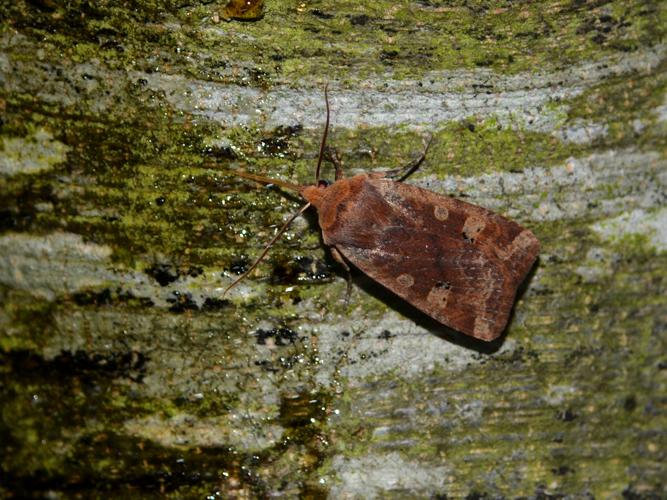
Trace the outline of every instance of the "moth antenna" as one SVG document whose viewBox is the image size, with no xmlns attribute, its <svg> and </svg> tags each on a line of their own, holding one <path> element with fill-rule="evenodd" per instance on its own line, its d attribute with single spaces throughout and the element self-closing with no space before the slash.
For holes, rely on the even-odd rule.
<svg viewBox="0 0 667 500">
<path fill-rule="evenodd" d="M 240 171 L 227 171 L 233 175 L 248 179 L 253 180 L 260 183 L 267 184 L 272 184 L 291 190 L 299 192 L 303 191 L 303 186 L 280 180 L 276 179 L 272 179 L 267 177 L 249 173 Z"/>
<path fill-rule="evenodd" d="M 271 247 L 285 231 L 293 221 L 307 209 L 310 207 L 311 203 L 309 201 L 294 214 L 290 218 L 280 229 L 267 245 L 258 258 L 251 266 L 248 270 L 247 270 L 226 288 L 223 292 L 221 297 L 224 298 L 228 291 L 249 275 L 265 257 Z"/>
<path fill-rule="evenodd" d="M 319 183 L 320 175 L 320 170 L 323 158 L 323 154 L 325 147 L 328 134 L 330 119 L 330 109 L 328 97 L 328 82 L 327 82 L 324 89 L 326 110 L 326 119 L 325 126 L 323 134 L 321 141 L 316 171 L 316 175 L 315 184 Z"/>
</svg>

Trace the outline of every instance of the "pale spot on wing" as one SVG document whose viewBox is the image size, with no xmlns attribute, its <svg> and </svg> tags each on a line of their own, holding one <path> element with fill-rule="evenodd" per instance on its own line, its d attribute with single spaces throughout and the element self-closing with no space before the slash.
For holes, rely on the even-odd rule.
<svg viewBox="0 0 667 500">
<path fill-rule="evenodd" d="M 443 308 L 446 307 L 449 296 L 451 292 L 451 285 L 447 282 L 438 282 L 430 291 L 427 297 L 427 302 L 439 308 Z"/>
<path fill-rule="evenodd" d="M 535 244 L 536 239 L 530 230 L 524 230 L 512 240 L 512 242 L 508 245 L 506 249 L 498 249 L 498 255 L 504 260 L 509 260 L 515 255 Z"/>
<path fill-rule="evenodd" d="M 483 230 L 485 226 L 485 222 L 481 217 L 471 216 L 466 219 L 463 227 L 462 234 L 464 239 L 468 240 L 472 242 L 476 239 L 477 235 Z"/>
<path fill-rule="evenodd" d="M 488 319 L 481 317 L 476 317 L 474 325 L 474 336 L 483 339 L 487 339 L 493 336 L 491 327 L 491 323 Z"/>
<path fill-rule="evenodd" d="M 444 221 L 448 219 L 449 215 L 449 211 L 446 207 L 440 206 L 435 206 L 434 211 L 434 215 L 437 220 Z"/>
<path fill-rule="evenodd" d="M 397 282 L 402 286 L 408 288 L 414 285 L 415 280 L 414 279 L 412 275 L 405 273 L 407 274 L 402 274 L 397 277 Z"/>
</svg>

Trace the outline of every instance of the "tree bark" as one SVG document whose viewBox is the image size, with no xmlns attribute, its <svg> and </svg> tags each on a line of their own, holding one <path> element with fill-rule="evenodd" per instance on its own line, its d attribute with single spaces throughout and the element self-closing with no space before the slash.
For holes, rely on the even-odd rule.
<svg viewBox="0 0 667 500">
<path fill-rule="evenodd" d="M 666 4 L 658 1 L 520 2 L 267 2 L 261 20 L 219 22 L 224 3 L 34 1 L 1 6 L 2 148 L 0 152 L 0 430 L 1 496 L 167 496 L 176 498 L 255 497 L 407 498 L 596 497 L 658 498 L 666 495 L 667 402 L 667 135 Z M 543 243 L 540 258 L 522 289 L 504 337 L 492 343 L 474 341 L 437 324 L 353 269 L 353 294 L 347 303 L 345 274 L 323 245 L 314 212 L 298 218 L 257 269 L 223 298 L 221 291 L 245 270 L 300 202 L 295 195 L 233 176 L 236 169 L 300 184 L 312 183 L 325 116 L 323 89 L 328 82 L 332 116 L 329 143 L 340 151 L 346 174 L 397 168 L 419 154 L 428 135 L 434 137 L 425 162 L 406 182 L 492 209 L 531 229 Z"/>
</svg>

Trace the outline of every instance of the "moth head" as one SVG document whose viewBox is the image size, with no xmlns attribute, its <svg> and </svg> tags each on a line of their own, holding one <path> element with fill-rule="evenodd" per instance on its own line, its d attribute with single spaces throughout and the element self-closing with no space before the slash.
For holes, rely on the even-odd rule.
<svg viewBox="0 0 667 500">
<path fill-rule="evenodd" d="M 317 183 L 318 184 L 306 186 L 302 189 L 301 194 L 307 201 L 317 208 L 320 206 L 325 192 L 331 184 L 331 182 L 326 180 L 318 180 Z"/>
</svg>

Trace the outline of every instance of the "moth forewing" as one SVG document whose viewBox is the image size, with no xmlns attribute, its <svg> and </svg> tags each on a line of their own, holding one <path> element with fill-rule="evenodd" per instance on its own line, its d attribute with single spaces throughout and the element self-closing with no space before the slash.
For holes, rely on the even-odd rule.
<svg viewBox="0 0 667 500">
<path fill-rule="evenodd" d="M 334 183 L 317 206 L 325 243 L 336 247 L 348 260 L 366 274 L 422 311 L 445 325 L 477 338 L 490 341 L 498 337 L 506 326 L 518 288 L 532 266 L 539 251 L 539 243 L 532 233 L 515 223 L 486 209 L 414 186 L 392 181 L 375 174 L 357 176 Z"/>
</svg>

